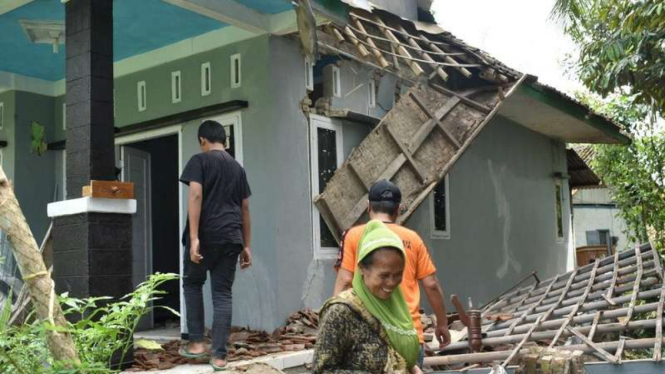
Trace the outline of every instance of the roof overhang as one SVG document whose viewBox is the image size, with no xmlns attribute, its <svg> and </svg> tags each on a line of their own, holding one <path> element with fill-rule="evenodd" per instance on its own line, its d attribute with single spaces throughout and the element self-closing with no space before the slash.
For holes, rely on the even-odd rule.
<svg viewBox="0 0 665 374">
<path fill-rule="evenodd" d="M 627 144 L 631 141 L 626 135 L 622 134 L 619 127 L 609 119 L 594 113 L 591 109 L 581 103 L 550 87 L 537 83 L 534 77 L 520 86 L 516 92 L 504 103 L 499 114 L 532 130 L 555 139 L 570 143 Z"/>
<path fill-rule="evenodd" d="M 567 157 L 567 167 L 569 178 L 569 184 L 571 188 L 576 189 L 598 188 L 601 187 L 601 181 L 600 179 L 578 153 L 573 149 L 567 149 L 566 153 Z"/>
</svg>

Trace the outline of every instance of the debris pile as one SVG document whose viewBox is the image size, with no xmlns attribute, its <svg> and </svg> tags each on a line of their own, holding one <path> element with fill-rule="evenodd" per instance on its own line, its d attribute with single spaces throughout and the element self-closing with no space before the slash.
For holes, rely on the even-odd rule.
<svg viewBox="0 0 665 374">
<path fill-rule="evenodd" d="M 234 327 L 229 338 L 227 361 L 232 362 L 252 359 L 274 353 L 300 351 L 313 348 L 316 341 L 319 320 L 317 312 L 309 310 L 301 310 L 291 314 L 287 321 L 286 326 L 276 329 L 271 335 L 264 331 L 253 331 L 243 328 Z M 199 360 L 188 359 L 180 356 L 178 352 L 181 343 L 178 339 L 162 345 L 160 349 L 136 348 L 134 365 L 129 371 L 165 370 L 181 364 L 198 364 L 207 363 L 207 359 Z"/>
</svg>

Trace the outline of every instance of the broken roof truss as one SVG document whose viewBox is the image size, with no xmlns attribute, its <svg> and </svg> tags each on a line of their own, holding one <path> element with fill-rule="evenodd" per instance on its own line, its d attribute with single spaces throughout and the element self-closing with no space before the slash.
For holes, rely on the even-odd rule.
<svg viewBox="0 0 665 374">
<path fill-rule="evenodd" d="M 502 360 L 504 368 L 530 342 L 556 349 L 579 350 L 594 354 L 604 361 L 615 363 L 621 362 L 623 353 L 629 350 L 653 348 L 652 360 L 661 362 L 663 335 L 663 310 L 665 299 L 664 275 L 659 253 L 648 244 L 632 251 L 618 252 L 612 257 L 606 258 L 538 283 L 518 289 L 500 298 L 482 310 L 483 326 L 482 346 L 493 351 L 476 353 L 450 354 L 465 349 L 469 344 L 465 341 L 454 343 L 444 349 L 442 354 L 449 354 L 428 359 L 428 364 L 437 365 L 469 364 Z M 613 333 L 620 333 L 642 329 L 650 337 L 631 339 L 620 336 L 614 340 L 606 341 Z"/>
</svg>

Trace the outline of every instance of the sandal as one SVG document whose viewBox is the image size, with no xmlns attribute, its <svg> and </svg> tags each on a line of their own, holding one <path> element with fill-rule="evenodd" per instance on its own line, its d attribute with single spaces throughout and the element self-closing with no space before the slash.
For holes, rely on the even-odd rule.
<svg viewBox="0 0 665 374">
<path fill-rule="evenodd" d="M 198 359 L 206 357 L 208 355 L 206 351 L 199 353 L 193 353 L 189 352 L 186 345 L 180 348 L 178 352 L 180 356 L 191 359 Z"/>
<path fill-rule="evenodd" d="M 211 358 L 209 362 L 215 372 L 224 371 L 228 370 L 227 369 L 227 364 L 225 360 L 225 364 L 221 366 L 218 366 L 213 363 L 214 362 L 214 358 Z"/>
</svg>

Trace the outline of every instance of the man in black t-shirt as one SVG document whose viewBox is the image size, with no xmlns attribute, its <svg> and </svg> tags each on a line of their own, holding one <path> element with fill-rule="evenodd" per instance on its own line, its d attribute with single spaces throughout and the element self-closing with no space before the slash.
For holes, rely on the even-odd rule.
<svg viewBox="0 0 665 374">
<path fill-rule="evenodd" d="M 203 343 L 204 327 L 204 311 L 202 289 L 209 270 L 211 277 L 211 285 L 214 313 L 213 318 L 211 363 L 216 370 L 226 367 L 226 345 L 230 332 L 232 313 L 232 287 L 235 275 L 236 265 L 240 256 L 240 269 L 251 267 L 249 198 L 251 193 L 243 167 L 225 151 L 226 134 L 222 125 L 214 121 L 204 121 L 199 127 L 198 138 L 202 152 L 193 156 L 187 164 L 180 178 L 181 182 L 189 186 L 188 217 L 186 228 L 183 234 L 183 244 L 185 248 L 183 286 L 185 298 L 189 343 L 180 350 L 181 355 L 191 358 L 200 358 L 208 353 Z"/>
</svg>

